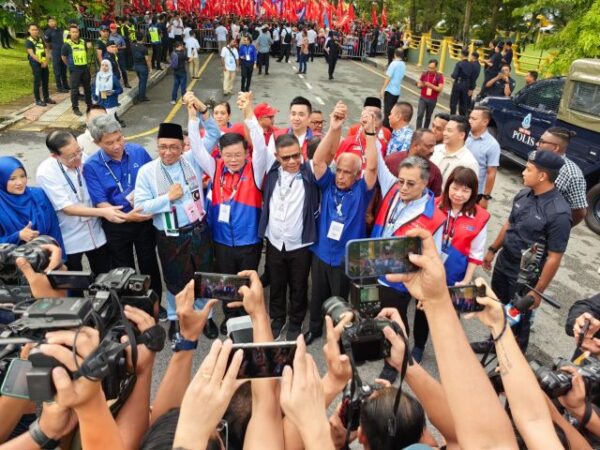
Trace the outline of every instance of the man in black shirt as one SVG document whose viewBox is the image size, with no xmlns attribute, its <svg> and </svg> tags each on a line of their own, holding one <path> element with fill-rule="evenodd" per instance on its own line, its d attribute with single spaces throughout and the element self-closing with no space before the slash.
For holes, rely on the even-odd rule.
<svg viewBox="0 0 600 450">
<path fill-rule="evenodd" d="M 138 94 L 136 100 L 138 102 L 151 101 L 146 96 L 146 89 L 149 73 L 152 68 L 147 47 L 143 44 L 144 33 L 139 30 L 136 34 L 136 41 L 131 46 L 134 68 L 139 80 L 138 89 Z"/>
<path fill-rule="evenodd" d="M 469 100 L 470 100 L 476 87 L 477 81 L 481 71 L 481 65 L 479 61 L 479 53 L 475 50 L 471 55 L 470 61 L 471 67 L 471 78 L 470 85 L 468 93 Z"/>
<path fill-rule="evenodd" d="M 486 86 L 488 81 L 496 76 L 500 72 L 502 64 L 502 56 L 501 51 L 503 47 L 503 43 L 498 43 L 495 41 L 491 41 L 489 45 L 491 53 L 489 58 L 484 61 L 485 70 L 484 71 L 484 79 L 483 84 L 480 95 L 480 98 L 484 98 L 487 94 L 486 90 L 488 90 Z"/>
<path fill-rule="evenodd" d="M 458 106 L 459 115 L 466 116 L 469 104 L 469 98 L 468 94 L 471 84 L 473 66 L 468 60 L 469 54 L 468 49 L 463 49 L 461 53 L 462 60 L 456 65 L 451 76 L 454 81 L 452 88 L 450 102 L 450 114 L 456 114 L 457 106 Z"/>
<path fill-rule="evenodd" d="M 50 98 L 48 88 L 49 73 L 48 66 L 48 60 L 44 43 L 40 37 L 40 32 L 37 24 L 30 24 L 28 28 L 29 37 L 25 41 L 25 47 L 34 78 L 33 83 L 33 91 L 36 105 L 44 107 L 48 104 L 55 104 L 56 102 Z M 43 101 L 40 95 L 40 87 L 43 95 Z"/>
<path fill-rule="evenodd" d="M 51 17 L 48 21 L 48 28 L 45 30 L 43 38 L 47 46 L 51 51 L 54 76 L 58 92 L 63 93 L 69 92 L 70 88 L 67 78 L 67 68 L 61 58 L 61 52 L 64 41 L 64 29 L 58 28 L 56 19 Z"/>
<path fill-rule="evenodd" d="M 109 39 L 110 31 L 108 25 L 101 25 L 99 29 L 100 37 L 96 41 L 95 46 L 96 44 L 96 55 L 98 63 L 98 66 L 100 66 L 103 59 L 106 59 L 107 48 L 107 44 Z"/>
<path fill-rule="evenodd" d="M 541 297 L 534 291 L 517 285 L 522 252 L 536 242 L 545 246 L 541 262 L 541 271 L 539 277 L 533 286 L 537 292 L 544 292 L 557 272 L 568 242 L 571 228 L 571 211 L 569 205 L 555 186 L 555 181 L 564 162 L 563 158 L 550 151 L 539 150 L 532 153 L 532 159 L 528 161 L 523 174 L 524 189 L 515 196 L 512 209 L 508 219 L 493 242 L 483 260 L 484 269 L 489 270 L 496 254 L 499 253 L 494 267 L 491 284 L 493 290 L 504 305 L 514 300 L 515 294 L 529 297 L 532 302 L 530 310 L 522 315 L 520 321 L 515 327 L 515 334 L 523 351 L 527 348 L 530 329 L 531 311 L 540 305 Z M 473 347 L 476 352 L 484 349 L 482 343 L 473 343 Z"/>
<path fill-rule="evenodd" d="M 486 96 L 510 97 L 515 87 L 515 80 L 510 77 L 510 66 L 505 63 L 502 67 L 500 72 L 494 77 L 489 80 L 485 85 L 486 89 Z"/>
</svg>

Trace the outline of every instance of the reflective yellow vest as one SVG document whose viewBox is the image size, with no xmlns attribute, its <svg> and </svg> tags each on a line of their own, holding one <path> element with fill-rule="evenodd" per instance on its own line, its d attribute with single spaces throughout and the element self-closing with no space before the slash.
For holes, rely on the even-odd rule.
<svg viewBox="0 0 600 450">
<path fill-rule="evenodd" d="M 76 66 L 87 66 L 88 63 L 87 58 L 87 53 L 85 43 L 82 39 L 77 44 L 70 39 L 66 39 L 66 43 L 71 47 L 72 51 L 73 64 Z"/>
<path fill-rule="evenodd" d="M 159 30 L 156 26 L 152 26 L 149 28 L 149 32 L 150 38 L 151 43 L 160 43 L 161 39 L 160 40 Z"/>
<path fill-rule="evenodd" d="M 31 42 L 35 47 L 35 55 L 41 63 L 45 63 L 46 61 L 46 54 L 45 47 L 41 39 L 37 38 L 39 39 L 36 41 L 31 37 L 27 37 L 29 38 L 27 40 Z"/>
</svg>

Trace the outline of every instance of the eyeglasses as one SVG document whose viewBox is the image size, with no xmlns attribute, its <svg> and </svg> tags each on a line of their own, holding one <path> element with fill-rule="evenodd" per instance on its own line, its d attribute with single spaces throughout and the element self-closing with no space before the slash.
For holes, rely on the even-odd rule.
<svg viewBox="0 0 600 450">
<path fill-rule="evenodd" d="M 399 178 L 398 178 L 397 182 L 400 187 L 404 186 L 406 183 L 406 186 L 410 189 L 414 188 L 417 184 L 417 182 L 413 181 L 409 181 Z"/>
<path fill-rule="evenodd" d="M 72 154 L 67 156 L 65 155 L 61 155 L 62 158 L 68 163 L 70 163 L 80 158 L 83 153 L 83 148 L 81 147 L 80 146 L 76 152 Z"/>
<path fill-rule="evenodd" d="M 216 428 L 217 433 L 218 432 L 226 450 L 228 449 L 228 423 L 226 420 L 222 419 L 223 420 L 220 420 Z"/>
<path fill-rule="evenodd" d="M 169 146 L 167 145 L 159 145 L 158 148 L 159 151 L 164 152 L 168 151 L 173 152 L 178 152 L 182 150 L 182 147 L 183 146 L 174 144 Z"/>
<path fill-rule="evenodd" d="M 559 145 L 558 143 L 554 143 L 540 138 L 538 141 L 538 145 L 543 145 L 545 144 L 557 146 Z"/>
<path fill-rule="evenodd" d="M 314 125 L 323 125 L 324 123 L 324 121 L 312 121 L 311 124 Z"/>
<path fill-rule="evenodd" d="M 295 160 L 299 160 L 303 154 L 299 153 L 289 155 L 281 156 L 280 157 L 284 162 L 288 162 L 293 159 Z"/>
</svg>

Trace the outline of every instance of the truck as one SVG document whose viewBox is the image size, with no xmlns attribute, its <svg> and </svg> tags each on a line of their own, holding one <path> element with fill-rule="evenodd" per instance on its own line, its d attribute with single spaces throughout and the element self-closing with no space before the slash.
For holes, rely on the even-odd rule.
<svg viewBox="0 0 600 450">
<path fill-rule="evenodd" d="M 561 126 L 577 132 L 571 140 L 566 156 L 578 165 L 586 178 L 587 188 L 588 209 L 585 221 L 589 228 L 600 235 L 600 59 L 579 59 L 572 63 L 567 76 L 542 79 L 524 88 L 511 97 L 486 97 L 479 104 L 490 109 L 493 120 L 490 131 L 497 139 L 502 149 L 502 156 L 522 166 L 526 164 L 529 153 L 536 149 L 538 140 L 545 130 L 553 126 Z"/>
</svg>

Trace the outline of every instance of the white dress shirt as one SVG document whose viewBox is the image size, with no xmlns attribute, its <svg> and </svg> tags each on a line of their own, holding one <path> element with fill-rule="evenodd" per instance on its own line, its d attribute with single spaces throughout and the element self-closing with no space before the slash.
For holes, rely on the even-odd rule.
<svg viewBox="0 0 600 450">
<path fill-rule="evenodd" d="M 473 155 L 466 146 L 461 147 L 458 151 L 451 153 L 447 152 L 445 144 L 442 143 L 435 146 L 430 161 L 438 166 L 442 175 L 443 183 L 443 188 L 449 176 L 456 167 L 461 166 L 472 169 L 478 177 L 479 175 L 479 164 Z"/>
<path fill-rule="evenodd" d="M 69 255 L 90 251 L 103 246 L 106 242 L 106 237 L 101 225 L 101 220 L 96 217 L 84 217 L 67 215 L 62 210 L 67 207 L 78 204 L 88 207 L 93 207 L 81 169 L 79 171 L 71 169 L 62 164 L 65 173 L 62 172 L 58 160 L 53 157 L 49 157 L 38 166 L 36 177 L 36 184 L 42 188 L 50 200 L 57 214 L 66 252 Z M 67 180 L 67 176 L 72 183 L 70 184 Z M 85 160 L 85 153 L 82 158 Z M 73 192 L 73 187 L 77 192 Z"/>
</svg>

